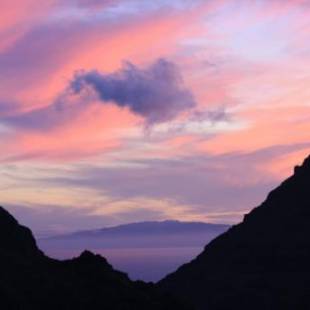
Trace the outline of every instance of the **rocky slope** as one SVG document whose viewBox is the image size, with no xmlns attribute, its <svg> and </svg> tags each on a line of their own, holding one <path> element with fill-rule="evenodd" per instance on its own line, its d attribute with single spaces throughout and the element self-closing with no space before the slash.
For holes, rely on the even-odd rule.
<svg viewBox="0 0 310 310">
<path fill-rule="evenodd" d="M 310 309 L 310 157 L 304 161 L 302 166 L 295 168 L 294 174 L 269 194 L 267 198 L 261 205 L 245 216 L 242 223 L 233 227 L 207 245 L 202 253 L 195 259 L 161 281 L 158 285 L 163 289 L 173 293 L 194 303 L 198 309 L 216 310 L 233 309 L 270 310 L 283 309 Z"/>
<path fill-rule="evenodd" d="M 65 261 L 59 261 L 48 258 L 38 248 L 30 230 L 22 226 L 4 209 L 0 207 L 0 308 L 16 310 L 57 309 L 109 309 L 113 310 L 156 309 L 188 309 L 185 305 L 179 303 L 166 294 L 162 294 L 154 285 L 141 282 L 134 282 L 129 279 L 126 274 L 117 271 L 101 256 L 85 251 L 77 258 Z"/>
</svg>

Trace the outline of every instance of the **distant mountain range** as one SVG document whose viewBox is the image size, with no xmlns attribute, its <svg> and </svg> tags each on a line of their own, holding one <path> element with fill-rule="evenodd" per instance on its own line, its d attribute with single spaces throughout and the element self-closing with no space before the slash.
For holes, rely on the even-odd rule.
<svg viewBox="0 0 310 310">
<path fill-rule="evenodd" d="M 190 233 L 209 232 L 220 231 L 229 227 L 229 225 L 216 224 L 212 224 L 203 222 L 185 222 L 173 220 L 167 220 L 165 221 L 150 221 L 140 222 L 125 224 L 117 226 L 93 230 L 80 231 L 70 234 L 60 236 L 61 238 L 65 236 L 66 237 L 102 237 L 103 235 L 112 234 L 114 235 L 127 233 L 132 234 L 139 234 L 137 235 L 146 234 L 176 234 L 185 232 Z"/>
<path fill-rule="evenodd" d="M 86 248 L 90 249 L 115 248 L 134 248 L 145 247 L 149 248 L 168 247 L 173 247 L 202 246 L 210 241 L 216 236 L 228 229 L 229 225 L 213 224 L 197 222 L 163 221 L 161 222 L 151 221 L 153 222 L 144 222 L 127 224 L 113 227 L 99 229 L 95 230 L 81 231 L 70 234 L 56 236 L 54 237 L 42 238 L 38 240 L 39 245 L 44 249 L 48 250 L 52 248 Z"/>
</svg>

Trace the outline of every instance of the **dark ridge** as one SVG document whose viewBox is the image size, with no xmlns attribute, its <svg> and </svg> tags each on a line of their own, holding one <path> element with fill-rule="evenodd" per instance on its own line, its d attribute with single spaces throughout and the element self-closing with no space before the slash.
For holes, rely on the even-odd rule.
<svg viewBox="0 0 310 310">
<path fill-rule="evenodd" d="M 15 218 L 11 215 L 4 209 L 0 207 L 0 247 L 3 253 L 8 255 L 12 253 L 16 255 L 18 254 L 23 257 L 31 257 L 35 256 L 42 255 L 41 251 L 38 248 L 35 240 L 30 229 L 20 225 Z"/>
<path fill-rule="evenodd" d="M 179 302 L 168 294 L 163 294 L 154 284 L 131 281 L 126 274 L 113 269 L 106 259 L 85 250 L 79 257 L 70 260 L 62 261 L 50 259 L 39 250 L 31 232 L 28 228 L 22 226 L 4 209 L 0 207 L 0 308 L 6 310 L 23 310 L 80 309 L 137 310 L 148 309 L 152 310 L 185 309 L 191 308 Z"/>
<path fill-rule="evenodd" d="M 310 185 L 310 157 L 308 157 L 301 166 L 295 167 L 293 175 L 272 191 L 261 205 L 245 216 L 243 222 L 233 227 L 209 243 L 198 257 L 161 281 L 158 286 L 165 290 L 188 300 L 196 305 L 197 309 L 218 310 L 234 309 L 243 310 L 261 310 L 310 309 Z"/>
</svg>

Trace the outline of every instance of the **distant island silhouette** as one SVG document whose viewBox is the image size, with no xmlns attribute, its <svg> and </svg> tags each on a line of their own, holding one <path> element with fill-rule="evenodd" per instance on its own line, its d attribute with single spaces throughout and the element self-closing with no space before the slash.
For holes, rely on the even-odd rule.
<svg viewBox="0 0 310 310">
<path fill-rule="evenodd" d="M 310 309 L 310 202 L 309 192 L 310 182 L 310 156 L 300 166 L 296 167 L 292 176 L 271 192 L 263 203 L 245 216 L 243 222 L 234 226 L 208 244 L 199 256 L 156 284 L 131 281 L 124 273 L 117 271 L 101 256 L 85 251 L 79 257 L 69 260 L 61 261 L 49 258 L 38 248 L 30 230 L 22 226 L 4 209 L 0 207 L 0 304 L 2 309 L 125 309 L 171 309 L 224 310 L 228 309 L 249 310 L 284 310 L 293 309 L 302 310 Z"/>
</svg>

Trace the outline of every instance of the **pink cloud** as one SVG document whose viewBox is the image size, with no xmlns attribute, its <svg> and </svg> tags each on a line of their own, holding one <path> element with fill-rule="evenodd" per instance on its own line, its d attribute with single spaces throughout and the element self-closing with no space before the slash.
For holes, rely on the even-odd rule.
<svg viewBox="0 0 310 310">
<path fill-rule="evenodd" d="M 260 200 L 262 195 L 274 181 L 288 174 L 293 164 L 301 159 L 308 151 L 309 131 L 309 74 L 310 60 L 309 55 L 310 13 L 305 1 L 201 1 L 200 5 L 184 10 L 172 9 L 171 3 L 158 9 L 123 14 L 127 1 L 119 1 L 121 18 L 103 18 L 97 1 L 49 1 L 1 1 L 0 43 L 0 112 L 1 160 L 12 163 L 26 161 L 35 164 L 41 161 L 49 163 L 59 162 L 68 164 L 83 159 L 91 165 L 94 159 L 104 154 L 116 156 L 115 165 L 120 161 L 132 161 L 132 165 L 149 165 L 150 169 L 142 171 L 140 167 L 132 171 L 118 169 L 117 174 L 122 180 L 123 174 L 130 180 L 137 176 L 136 182 L 128 190 L 126 182 L 122 193 L 109 187 L 109 177 L 101 185 L 117 196 L 127 198 L 126 191 L 138 196 L 142 187 L 142 194 L 163 198 L 182 196 L 189 205 L 200 204 L 199 208 L 190 210 L 206 216 L 206 210 L 218 214 L 229 214 L 230 194 L 234 197 L 233 213 L 238 214 L 241 205 Z M 76 70 L 98 70 L 107 76 L 120 69 L 123 61 L 128 60 L 140 68 L 146 68 L 159 57 L 165 57 L 179 66 L 187 86 L 196 98 L 202 120 L 193 120 L 193 114 L 178 116 L 170 123 L 144 134 L 141 117 L 112 105 L 103 105 L 96 102 L 81 106 L 74 104 L 60 114 L 54 113 L 53 103 L 66 88 Z M 41 116 L 39 127 L 26 117 L 31 126 L 15 126 L 4 121 L 9 117 L 23 117 L 28 112 Z M 230 117 L 224 121 L 212 123 L 208 118 L 208 111 L 215 111 L 223 107 Z M 240 174 L 243 169 L 251 170 L 246 179 Z M 195 131 L 198 122 L 211 122 Z M 143 182 L 146 175 L 150 177 L 149 184 Z M 219 196 L 223 187 L 227 197 Z M 155 184 L 165 184 L 157 191 Z M 174 170 L 175 159 L 181 159 Z M 46 112 L 43 117 L 40 113 L 42 108 Z M 200 206 L 208 200 L 208 206 Z M 204 194 L 208 186 L 208 195 Z"/>
<path fill-rule="evenodd" d="M 52 161 L 74 161 L 82 158 L 95 156 L 99 154 L 114 150 L 121 146 L 126 135 L 127 130 L 136 124 L 137 119 L 127 111 L 113 106 L 103 106 L 99 103 L 85 108 L 83 112 L 77 115 L 76 118 L 71 118 L 70 122 L 65 122 L 52 130 L 48 131 L 18 131 L 10 135 L 9 140 L 5 141 L 6 152 L 2 154 L 1 159 L 4 161 L 34 160 L 36 159 Z"/>
</svg>

